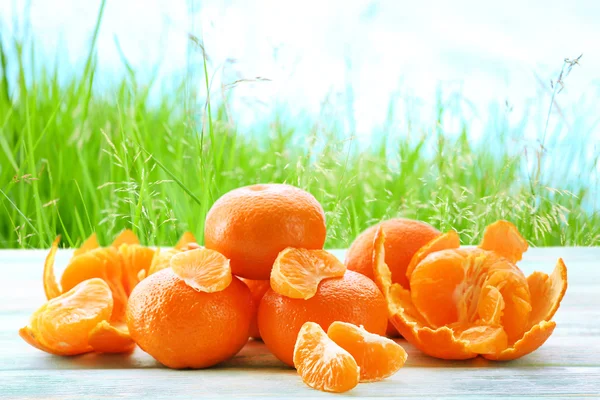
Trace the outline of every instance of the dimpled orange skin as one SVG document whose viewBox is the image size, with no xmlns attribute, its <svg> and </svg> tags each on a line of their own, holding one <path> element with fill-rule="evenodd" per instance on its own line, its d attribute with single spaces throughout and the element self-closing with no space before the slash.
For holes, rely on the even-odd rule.
<svg viewBox="0 0 600 400">
<path fill-rule="evenodd" d="M 385 248 L 385 261 L 392 274 L 392 283 L 398 283 L 409 290 L 409 284 L 406 274 L 406 270 L 414 254 L 431 240 L 440 235 L 439 231 L 430 225 L 424 222 L 401 218 L 396 218 L 382 222 L 367 229 L 358 236 L 352 244 L 347 253 L 345 262 L 348 269 L 358 272 L 373 279 L 373 267 L 372 263 L 373 241 L 378 227 L 381 226 L 386 235 Z"/>
<path fill-rule="evenodd" d="M 259 307 L 258 316 L 258 324 L 262 340 L 276 357 L 288 365 L 293 366 L 293 353 L 297 336 L 303 324 L 309 321 L 317 323 L 325 330 L 335 321 L 341 321 L 363 326 L 367 331 L 381 335 L 385 335 L 388 318 L 386 300 L 373 281 L 360 274 L 348 270 L 343 277 L 326 279 L 321 282 L 316 295 L 308 300 L 288 298 L 270 289 L 265 293 Z"/>
<path fill-rule="evenodd" d="M 252 313 L 252 303 L 250 291 L 246 285 L 234 276 L 230 285 L 222 291 L 211 293 L 198 292 L 185 284 L 171 269 L 167 268 L 148 277 L 139 283 L 131 293 L 127 309 L 127 325 L 131 336 L 141 348 L 163 364 L 171 368 L 203 368 L 212 366 L 228 359 L 236 354 L 247 342 Z"/>
<path fill-rule="evenodd" d="M 205 226 L 205 244 L 207 248 L 218 251 L 231 260 L 232 274 L 254 280 L 268 280 L 273 263 L 280 252 L 287 247 L 311 249 L 322 249 L 326 238 L 325 214 L 321 205 L 310 193 L 290 185 L 278 184 L 262 184 L 239 188 L 231 191 L 219 198 L 211 208 L 207 216 Z"/>
</svg>

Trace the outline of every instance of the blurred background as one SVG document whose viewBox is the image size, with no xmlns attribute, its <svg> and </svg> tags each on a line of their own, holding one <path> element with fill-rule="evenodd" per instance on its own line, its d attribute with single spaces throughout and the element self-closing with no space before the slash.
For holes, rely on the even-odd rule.
<svg viewBox="0 0 600 400">
<path fill-rule="evenodd" d="M 183 230 L 192 230 L 201 239 L 205 214 L 218 196 L 238 186 L 262 182 L 287 182 L 311 191 L 322 203 L 328 215 L 328 247 L 345 247 L 366 227 L 385 218 L 400 216 L 425 220 L 442 230 L 457 229 L 465 243 L 478 242 L 484 226 L 500 217 L 514 222 L 533 245 L 596 245 L 600 243 L 598 204 L 600 117 L 600 54 L 598 50 L 600 3 L 592 1 L 506 1 L 499 4 L 466 0 L 452 2 L 346 1 L 311 2 L 243 1 L 36 1 L 6 0 L 0 3 L 0 202 L 0 247 L 47 247 L 56 234 L 62 234 L 65 246 L 75 246 L 94 231 L 106 241 L 123 227 L 132 227 L 147 244 L 171 244 Z"/>
</svg>

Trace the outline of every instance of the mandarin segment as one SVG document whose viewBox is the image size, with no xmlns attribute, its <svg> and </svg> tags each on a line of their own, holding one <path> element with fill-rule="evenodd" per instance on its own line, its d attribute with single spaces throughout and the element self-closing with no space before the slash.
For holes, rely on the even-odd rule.
<svg viewBox="0 0 600 400">
<path fill-rule="evenodd" d="M 51 349 L 45 346 L 37 340 L 35 334 L 30 327 L 27 326 L 19 329 L 19 334 L 22 339 L 31 346 L 47 353 L 55 355 L 64 356 L 71 355 L 67 352 L 62 352 L 58 350 Z"/>
<path fill-rule="evenodd" d="M 101 321 L 90 333 L 88 339 L 89 344 L 95 352 L 102 353 L 124 353 L 132 351 L 135 347 L 135 343 L 132 339 L 126 327 L 119 327 L 112 325 L 106 321 Z"/>
<path fill-rule="evenodd" d="M 61 278 L 61 285 L 64 292 L 74 287 L 82 281 L 93 278 L 99 278 L 105 281 L 111 289 L 114 301 L 113 314 L 111 318 L 112 321 L 124 321 L 125 311 L 128 296 L 123 283 L 123 273 L 122 260 L 116 248 L 112 247 L 94 249 L 72 259 L 67 266 Z"/>
<path fill-rule="evenodd" d="M 306 322 L 301 328 L 298 334 L 293 353 L 293 360 L 295 368 L 305 384 L 312 388 L 323 391 L 338 393 L 346 392 L 354 388 L 359 383 L 360 375 L 360 369 L 352 355 L 330 339 L 318 324 L 311 322 Z"/>
<path fill-rule="evenodd" d="M 228 287 L 232 280 L 230 261 L 217 251 L 201 248 L 179 253 L 173 256 L 170 261 L 170 266 L 174 273 L 180 278 L 189 286 L 198 291 L 209 293 L 221 291 Z"/>
<path fill-rule="evenodd" d="M 477 311 L 480 319 L 483 323 L 490 325 L 499 325 L 502 317 L 505 306 L 505 303 L 501 293 L 496 287 L 488 285 L 482 288 L 477 307 Z"/>
<path fill-rule="evenodd" d="M 411 259 L 406 271 L 406 277 L 410 280 L 412 273 L 418 264 L 426 257 L 430 254 L 438 251 L 450 249 L 455 249 L 460 247 L 460 241 L 457 231 L 452 230 L 433 239 L 415 253 Z"/>
<path fill-rule="evenodd" d="M 463 299 L 454 294 L 470 287 L 465 281 L 468 266 L 463 255 L 454 250 L 442 250 L 426 257 L 417 267 L 412 274 L 410 282 L 412 302 L 431 327 L 435 328 L 458 321 L 459 317 L 459 309 L 457 301 Z"/>
<path fill-rule="evenodd" d="M 548 321 L 552 318 L 559 307 L 560 303 L 566 292 L 567 288 L 567 268 L 562 259 L 559 259 L 551 275 L 540 272 L 535 272 L 528 277 L 527 280 L 531 296 L 531 304 L 532 308 L 531 317 L 529 323 L 530 327 L 535 325 L 542 321 Z"/>
<path fill-rule="evenodd" d="M 356 361 L 360 369 L 360 382 L 370 382 L 382 380 L 396 373 L 404 364 L 407 358 L 407 354 L 403 348 L 395 342 L 383 336 L 370 333 L 363 328 L 352 324 L 336 321 L 330 325 L 327 331 L 328 337 L 341 347 L 350 353 Z"/>
<path fill-rule="evenodd" d="M 511 222 L 500 220 L 486 227 L 482 241 L 479 246 L 482 249 L 492 251 L 514 263 L 522 259 L 522 254 L 528 250 L 528 243 L 520 234 L 517 229 Z"/>
<path fill-rule="evenodd" d="M 74 355 L 93 351 L 88 341 L 89 334 L 101 321 L 109 319 L 112 313 L 113 303 L 111 292 L 107 284 L 102 279 L 94 278 L 82 282 L 67 292 L 49 301 L 32 314 L 29 325 L 20 331 L 20 335 L 29 343 L 40 349 L 53 354 L 64 355 Z"/>
<path fill-rule="evenodd" d="M 278 254 L 279 255 L 275 261 L 271 272 L 270 283 L 272 288 L 278 293 L 291 298 L 300 299 L 309 299 L 315 295 L 320 282 L 325 279 L 343 276 L 346 270 L 345 265 L 330 253 L 324 250 L 312 250 L 291 248 L 287 248 Z"/>
<path fill-rule="evenodd" d="M 58 247 L 60 240 L 60 235 L 55 238 L 52 244 L 50 251 L 46 258 L 44 263 L 43 280 L 44 289 L 47 299 L 49 300 L 58 296 L 62 293 L 62 291 L 59 286 L 56 279 L 54 271 L 54 266 L 55 258 Z"/>
</svg>

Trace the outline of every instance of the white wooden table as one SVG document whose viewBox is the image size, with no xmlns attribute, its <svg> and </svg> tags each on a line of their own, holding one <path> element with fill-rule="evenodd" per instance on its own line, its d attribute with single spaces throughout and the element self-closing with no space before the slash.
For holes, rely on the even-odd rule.
<svg viewBox="0 0 600 400">
<path fill-rule="evenodd" d="M 218 367 L 204 370 L 175 371 L 164 368 L 139 349 L 129 356 L 90 354 L 76 357 L 62 358 L 43 353 L 27 345 L 18 335 L 18 329 L 27 324 L 29 315 L 45 301 L 41 277 L 46 251 L 2 250 L 0 254 L 0 398 L 14 399 L 29 398 L 64 399 L 99 398 L 105 399 L 128 398 L 164 398 L 175 399 L 224 397 L 241 398 L 328 397 L 333 395 L 312 390 L 304 385 L 293 369 L 287 368 L 269 353 L 261 342 L 252 341 L 234 358 Z M 535 269 L 551 272 L 559 255 L 565 259 L 569 273 L 569 288 L 556 317 L 557 327 L 553 335 L 543 347 L 533 354 L 512 362 L 498 363 L 477 359 L 462 362 L 442 361 L 424 355 L 403 340 L 399 341 L 410 354 L 405 367 L 390 379 L 377 383 L 363 384 L 342 396 L 361 397 L 474 397 L 541 397 L 600 396 L 600 248 L 546 248 L 529 250 L 520 266 L 527 274 Z M 56 259 L 57 273 L 61 271 L 72 253 L 60 250 Z M 333 251 L 337 255 L 343 258 L 343 251 Z"/>
</svg>

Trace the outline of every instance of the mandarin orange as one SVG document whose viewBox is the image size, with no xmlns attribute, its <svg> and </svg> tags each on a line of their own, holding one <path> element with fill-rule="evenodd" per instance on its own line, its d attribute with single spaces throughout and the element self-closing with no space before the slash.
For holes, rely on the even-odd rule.
<svg viewBox="0 0 600 400">
<path fill-rule="evenodd" d="M 212 366 L 226 360 L 236 354 L 248 340 L 250 323 L 252 318 L 252 300 L 249 288 L 234 276 L 226 289 L 210 293 L 198 291 L 188 285 L 168 267 L 147 277 L 136 286 L 130 296 L 127 308 L 127 325 L 131 336 L 138 345 L 161 363 L 171 368 L 203 368 Z"/>
<path fill-rule="evenodd" d="M 278 293 L 271 289 L 266 292 L 260 304 L 258 314 L 258 324 L 261 337 L 269 349 L 275 356 L 288 365 L 293 366 L 293 351 L 298 333 L 305 322 L 310 321 L 317 323 L 324 329 L 328 328 L 331 323 L 338 320 L 364 326 L 370 333 L 385 334 L 388 316 L 386 302 L 382 294 L 373 281 L 361 274 L 351 271 L 347 271 L 342 277 L 331 278 L 321 281 L 315 295 L 309 299 L 293 299 Z"/>
<path fill-rule="evenodd" d="M 272 266 L 280 251 L 288 247 L 311 249 L 322 249 L 326 236 L 325 216 L 322 206 L 310 193 L 293 186 L 282 184 L 262 184 L 239 188 L 229 192 L 217 200 L 208 213 L 205 224 L 205 244 L 207 248 L 218 251 L 231 260 L 231 268 L 234 275 L 255 280 L 269 280 Z"/>
</svg>

